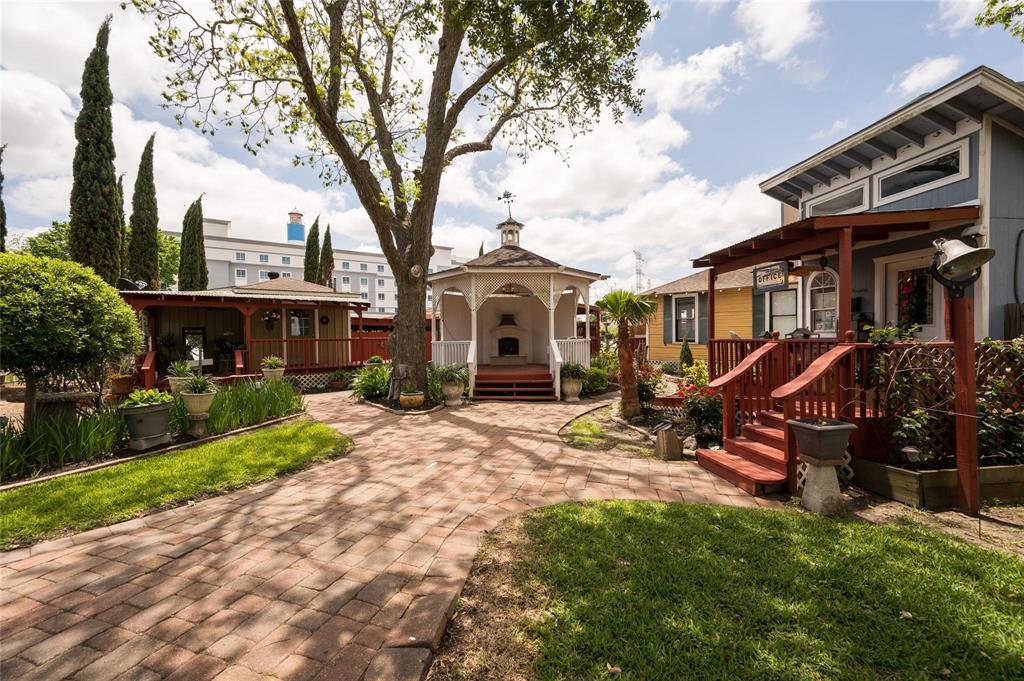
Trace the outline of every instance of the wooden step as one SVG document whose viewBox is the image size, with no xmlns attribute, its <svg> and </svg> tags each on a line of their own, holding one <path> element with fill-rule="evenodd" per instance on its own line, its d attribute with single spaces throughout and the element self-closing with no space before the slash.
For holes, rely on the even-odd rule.
<svg viewBox="0 0 1024 681">
<path fill-rule="evenodd" d="M 551 374 L 547 372 L 495 373 L 481 373 L 476 374 L 476 381 L 502 382 L 507 381 L 545 381 L 550 382 L 554 379 Z"/>
<path fill-rule="evenodd" d="M 757 420 L 760 424 L 771 427 L 780 429 L 780 430 L 785 428 L 785 417 L 781 411 L 773 410 L 771 411 L 762 411 L 758 413 Z"/>
<path fill-rule="evenodd" d="M 785 475 L 787 470 L 784 453 L 782 449 L 745 437 L 727 438 L 723 443 L 725 450 L 759 465 Z"/>
<path fill-rule="evenodd" d="M 549 384 L 546 386 L 523 386 L 519 385 L 515 386 L 484 386 L 486 387 L 477 386 L 473 389 L 475 393 L 516 392 L 514 393 L 549 393 L 554 394 L 554 388 Z"/>
<path fill-rule="evenodd" d="M 480 379 L 479 377 L 473 382 L 477 385 L 547 385 L 552 386 L 553 382 L 551 378 L 542 379 Z"/>
<path fill-rule="evenodd" d="M 516 395 L 474 395 L 473 400 L 478 401 L 556 401 L 557 397 L 553 394 L 547 395 L 524 395 L 518 394 Z"/>
<path fill-rule="evenodd" d="M 786 475 L 724 450 L 698 449 L 696 453 L 698 462 L 701 466 L 754 496 L 759 496 L 781 490 L 785 485 Z"/>
<path fill-rule="evenodd" d="M 782 450 L 785 445 L 785 435 L 782 429 L 771 426 L 758 423 L 744 425 L 742 429 L 742 436 Z"/>
</svg>

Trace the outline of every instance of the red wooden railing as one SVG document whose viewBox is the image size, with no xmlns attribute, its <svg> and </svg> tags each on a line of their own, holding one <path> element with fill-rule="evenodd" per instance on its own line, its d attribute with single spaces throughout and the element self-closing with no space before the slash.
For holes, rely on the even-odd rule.
<svg viewBox="0 0 1024 681">
<path fill-rule="evenodd" d="M 156 367 L 156 351 L 150 351 L 143 354 L 137 359 L 138 366 L 137 375 L 141 378 L 144 389 L 152 389 L 156 387 L 157 378 Z"/>
<path fill-rule="evenodd" d="M 728 339 L 712 340 L 709 355 L 709 371 L 712 378 L 725 375 L 734 369 L 744 358 L 763 345 L 771 341 L 771 339 L 757 338 L 759 339 Z"/>
<path fill-rule="evenodd" d="M 732 370 L 710 382 L 709 387 L 721 390 L 723 401 L 723 438 L 736 438 L 737 425 L 741 426 L 754 422 L 759 411 L 772 409 L 774 405 L 771 398 L 771 392 L 781 379 L 783 345 L 777 341 L 769 341 L 761 344 L 738 363 Z"/>
<path fill-rule="evenodd" d="M 360 366 L 370 357 L 376 355 L 381 357 L 386 361 L 390 359 L 388 348 L 388 333 L 365 332 L 355 332 L 350 338 L 322 338 L 254 339 L 250 341 L 250 347 L 247 351 L 244 366 L 250 373 L 258 371 L 263 357 L 274 355 L 284 358 L 286 369 L 299 371 L 318 369 L 324 370 L 342 367 Z M 236 372 L 238 356 L 236 352 Z"/>
</svg>

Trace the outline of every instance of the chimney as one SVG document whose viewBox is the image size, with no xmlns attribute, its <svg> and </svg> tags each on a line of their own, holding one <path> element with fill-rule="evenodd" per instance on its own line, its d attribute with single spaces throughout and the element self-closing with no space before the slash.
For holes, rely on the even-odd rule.
<svg viewBox="0 0 1024 681">
<path fill-rule="evenodd" d="M 289 219 L 287 226 L 287 242 L 295 242 L 304 243 L 306 238 L 303 220 L 303 215 L 297 208 L 287 214 Z"/>
</svg>

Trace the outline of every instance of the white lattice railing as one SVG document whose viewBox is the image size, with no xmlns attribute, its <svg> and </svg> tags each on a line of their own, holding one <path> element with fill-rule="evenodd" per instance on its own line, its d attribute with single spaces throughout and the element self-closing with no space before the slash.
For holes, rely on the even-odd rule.
<svg viewBox="0 0 1024 681">
<path fill-rule="evenodd" d="M 439 367 L 444 366 L 468 364 L 468 360 L 470 347 L 472 341 L 467 340 L 465 341 L 433 341 L 431 351 L 432 351 L 431 360 L 434 365 Z"/>
<path fill-rule="evenodd" d="M 575 363 L 580 364 L 587 368 L 590 368 L 590 341 L 585 339 L 557 339 L 558 348 L 564 363 Z"/>
<path fill-rule="evenodd" d="M 560 372 L 563 361 L 558 345 L 558 341 L 552 339 L 549 344 L 549 370 L 553 378 L 554 387 L 556 395 L 556 398 L 560 399 Z"/>
</svg>

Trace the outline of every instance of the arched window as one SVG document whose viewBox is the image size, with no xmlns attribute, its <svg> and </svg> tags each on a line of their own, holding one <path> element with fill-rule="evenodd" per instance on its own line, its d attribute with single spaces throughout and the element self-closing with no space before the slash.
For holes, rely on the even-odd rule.
<svg viewBox="0 0 1024 681">
<path fill-rule="evenodd" d="M 824 335 L 835 335 L 837 327 L 837 280 L 834 272 L 827 270 L 811 275 L 808 281 L 807 291 L 809 307 L 809 324 L 812 332 Z"/>
</svg>

